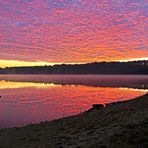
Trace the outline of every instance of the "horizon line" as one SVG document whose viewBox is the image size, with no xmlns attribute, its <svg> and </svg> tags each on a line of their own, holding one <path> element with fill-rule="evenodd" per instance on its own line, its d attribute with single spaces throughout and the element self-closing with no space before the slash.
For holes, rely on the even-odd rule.
<svg viewBox="0 0 148 148">
<path fill-rule="evenodd" d="M 120 62 L 118 63 L 122 62 L 120 63 L 125 62 L 130 62 L 134 61 L 132 62 L 136 61 L 134 62 L 138 61 L 136 62 L 141 61 L 147 61 L 148 59 L 148 58 L 134 58 L 136 59 L 121 60 L 104 61 L 95 61 L 89 62 L 73 63 L 60 63 L 44 62 L 39 61 L 33 62 L 20 61 L 16 60 L 0 60 L 0 64 L 1 62 L 0 66 L 2 63 L 2 67 L 1 65 L 0 68 L 4 68 L 19 67 L 27 67 L 42 66 L 48 66 L 61 65 L 63 64 L 68 65 L 85 64 L 98 63 L 107 62 L 105 63 L 116 62 Z M 10 66 L 6 65 L 5 66 L 3 65 L 5 62 L 9 63 L 7 62 L 11 63 Z M 16 65 L 20 63 L 23 65 Z"/>
</svg>

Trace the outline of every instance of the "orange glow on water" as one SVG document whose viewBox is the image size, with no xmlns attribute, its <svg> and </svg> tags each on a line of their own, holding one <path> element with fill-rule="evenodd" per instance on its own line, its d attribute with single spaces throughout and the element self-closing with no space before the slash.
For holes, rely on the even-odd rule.
<svg viewBox="0 0 148 148">
<path fill-rule="evenodd" d="M 113 102 L 131 99 L 146 93 L 146 91 L 135 89 L 116 88 L 110 87 L 95 87 L 91 86 L 71 85 L 62 85 L 46 84 L 27 82 L 18 82 L 0 81 L 0 92 L 1 96 L 0 105 L 0 124 L 4 127 L 18 126 L 30 123 L 37 123 L 44 120 L 51 120 L 79 113 L 89 109 L 92 104 L 99 103 L 103 104 Z"/>
<path fill-rule="evenodd" d="M 56 87 L 61 85 L 56 85 L 52 83 L 48 84 L 40 83 L 26 82 L 16 82 L 6 81 L 2 80 L 4 81 L 0 81 L 0 89 L 12 89 L 19 88 L 32 87 L 36 87 L 40 88 L 44 87 L 42 88 L 47 87 L 45 88 L 52 87 Z"/>
</svg>

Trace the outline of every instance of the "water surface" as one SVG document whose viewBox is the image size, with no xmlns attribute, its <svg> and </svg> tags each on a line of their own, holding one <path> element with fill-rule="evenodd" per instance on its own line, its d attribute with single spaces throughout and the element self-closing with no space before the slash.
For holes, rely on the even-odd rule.
<svg viewBox="0 0 148 148">
<path fill-rule="evenodd" d="M 2 96 L 0 99 L 0 127 L 7 127 L 20 126 L 31 123 L 39 123 L 40 121 L 57 119 L 63 117 L 76 114 L 84 111 L 90 108 L 92 104 L 97 103 L 102 103 L 102 104 L 119 101 L 131 99 L 144 94 L 148 91 L 148 76 L 143 76 L 123 75 L 125 76 L 117 75 L 57 75 L 0 75 L 0 95 Z"/>
</svg>

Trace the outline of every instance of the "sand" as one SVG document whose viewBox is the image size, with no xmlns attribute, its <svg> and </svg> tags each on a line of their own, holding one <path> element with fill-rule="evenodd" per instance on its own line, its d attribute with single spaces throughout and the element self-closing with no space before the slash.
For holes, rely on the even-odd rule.
<svg viewBox="0 0 148 148">
<path fill-rule="evenodd" d="M 14 128 L 6 129 L 0 129 L 0 148 L 147 148 L 148 146 L 148 94 L 129 101 L 125 101 L 111 104 L 107 106 L 97 110 L 96 109 L 92 109 L 83 113 L 73 116 L 56 120 L 49 122 L 42 122 L 39 124 L 28 125 L 23 127 Z"/>
</svg>

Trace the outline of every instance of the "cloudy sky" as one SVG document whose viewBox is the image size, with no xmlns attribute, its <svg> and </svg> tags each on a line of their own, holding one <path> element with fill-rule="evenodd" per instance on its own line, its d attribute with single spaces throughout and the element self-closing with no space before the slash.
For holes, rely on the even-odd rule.
<svg viewBox="0 0 148 148">
<path fill-rule="evenodd" d="M 148 33 L 148 29 L 147 25 L 148 21 L 148 0 L 0 0 L 0 62 L 1 62 L 0 66 L 23 65 L 35 64 L 44 64 L 48 61 L 50 64 L 59 63 L 81 63 L 99 61 L 128 60 L 137 59 L 148 59 L 148 42 L 147 37 Z"/>
</svg>

